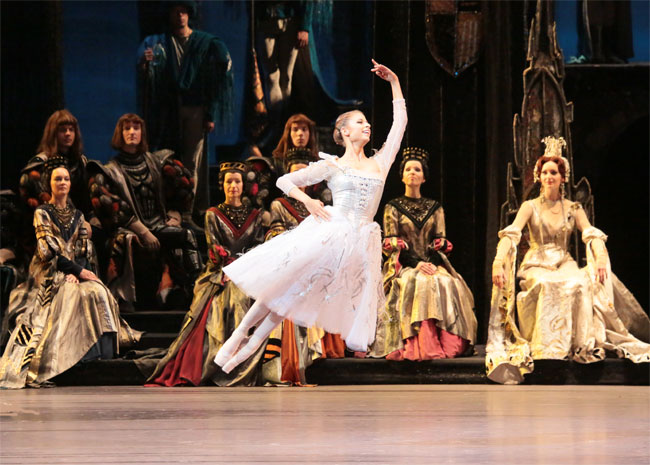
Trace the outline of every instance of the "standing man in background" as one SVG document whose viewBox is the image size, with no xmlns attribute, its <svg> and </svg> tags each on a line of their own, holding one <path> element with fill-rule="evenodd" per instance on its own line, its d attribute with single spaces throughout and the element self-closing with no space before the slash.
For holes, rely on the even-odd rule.
<svg viewBox="0 0 650 465">
<path fill-rule="evenodd" d="M 192 1 L 178 1 L 167 4 L 168 33 L 147 36 L 139 48 L 139 92 L 144 118 L 150 131 L 150 146 L 155 150 L 166 148 L 174 150 L 176 155 L 193 174 L 195 181 L 195 196 L 192 210 L 182 219 L 189 223 L 193 217 L 200 216 L 209 207 L 208 163 L 205 142 L 208 133 L 213 131 L 217 125 L 223 127 L 232 119 L 233 99 L 233 81 L 232 62 L 226 45 L 214 35 L 190 28 L 190 23 L 197 15 L 196 3 Z"/>
</svg>

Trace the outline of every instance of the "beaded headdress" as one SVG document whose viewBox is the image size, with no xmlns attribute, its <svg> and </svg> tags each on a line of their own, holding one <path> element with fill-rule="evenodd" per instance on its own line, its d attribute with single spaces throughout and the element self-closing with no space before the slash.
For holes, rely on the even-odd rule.
<svg viewBox="0 0 650 465">
<path fill-rule="evenodd" d="M 543 156 L 541 157 L 556 157 L 561 159 L 565 169 L 564 183 L 567 183 L 570 175 L 570 165 L 568 159 L 562 156 L 562 149 L 567 146 L 565 139 L 562 137 L 547 136 L 541 140 L 546 146 Z M 540 182 L 540 174 L 541 166 L 535 167 L 534 174 L 534 182 Z"/>
<path fill-rule="evenodd" d="M 56 155 L 58 156 L 51 157 L 46 160 L 44 164 L 44 173 L 50 174 L 55 169 L 61 167 L 68 168 L 68 163 L 66 158 L 62 156 Z"/>
<path fill-rule="evenodd" d="M 290 149 L 286 152 L 285 159 L 285 170 L 289 171 L 291 166 L 295 164 L 304 164 L 306 165 L 313 161 L 313 156 L 311 150 L 307 148 L 303 147 L 295 147 Z"/>
<path fill-rule="evenodd" d="M 429 153 L 425 150 L 421 148 L 417 147 L 407 147 L 403 149 L 402 158 L 404 163 L 411 160 L 416 160 L 420 161 L 423 165 L 427 164 L 428 165 Z"/>
<path fill-rule="evenodd" d="M 227 171 L 237 171 L 243 174 L 248 170 L 246 163 L 238 161 L 228 161 L 226 162 L 222 162 L 219 166 L 219 173 L 223 173 Z"/>
</svg>

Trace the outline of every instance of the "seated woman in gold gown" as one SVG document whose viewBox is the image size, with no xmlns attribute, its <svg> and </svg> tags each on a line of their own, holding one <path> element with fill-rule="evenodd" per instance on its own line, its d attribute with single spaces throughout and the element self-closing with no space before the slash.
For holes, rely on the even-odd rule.
<svg viewBox="0 0 650 465">
<path fill-rule="evenodd" d="M 46 162 L 44 183 L 51 196 L 50 201 L 37 207 L 34 214 L 34 225 L 37 239 L 36 252 L 31 262 L 28 280 L 11 292 L 8 316 L 15 324 L 0 363 L 0 388 L 17 388 L 47 384 L 48 380 L 70 368 L 81 360 L 112 358 L 119 351 L 119 344 L 135 343 L 141 335 L 120 321 L 117 303 L 109 291 L 91 270 L 92 246 L 87 234 L 89 226 L 81 212 L 68 200 L 71 184 L 70 174 L 63 157 L 53 157 Z"/>
<path fill-rule="evenodd" d="M 148 385 L 171 386 L 216 384 L 222 386 L 261 384 L 261 362 L 264 351 L 264 344 L 244 363 L 227 375 L 212 362 L 217 352 L 237 326 L 253 302 L 235 286 L 222 272 L 222 267 L 236 259 L 237 255 L 263 242 L 267 220 L 262 211 L 242 202 L 245 176 L 248 170 L 247 165 L 241 162 L 225 162 L 220 165 L 219 180 L 225 195 L 225 202 L 207 210 L 205 216 L 205 232 L 209 258 L 202 273 L 195 282 L 193 299 L 190 309 L 186 315 L 179 334 L 157 366 L 148 381 Z"/>
<path fill-rule="evenodd" d="M 446 255 L 452 250 L 452 244 L 446 238 L 444 211 L 439 202 L 421 196 L 421 187 L 428 177 L 428 153 L 422 149 L 411 147 L 404 149 L 400 170 L 405 189 L 405 195 L 389 202 L 384 209 L 384 251 L 388 256 L 384 266 L 384 287 L 388 294 L 385 309 L 379 312 L 376 339 L 369 353 L 370 357 L 384 357 L 393 360 L 420 360 L 457 357 L 471 353 L 476 338 L 477 322 L 473 311 L 474 303 L 472 293 L 461 276 L 453 268 Z"/>
<path fill-rule="evenodd" d="M 516 384 L 523 381 L 523 376 L 534 370 L 534 360 L 544 359 L 573 360 L 583 364 L 603 360 L 608 350 L 637 363 L 650 361 L 650 345 L 641 340 L 648 341 L 650 320 L 633 296 L 611 271 L 605 243 L 608 236 L 590 224 L 580 203 L 563 198 L 564 185 L 569 177 L 569 163 L 562 155 L 562 146 L 566 145 L 562 138 L 547 137 L 545 154 L 535 163 L 534 179 L 541 182 L 540 197 L 523 202 L 513 223 L 498 233 L 500 240 L 493 266 L 493 288 L 486 354 L 487 376 L 494 381 L 506 384 Z M 586 268 L 579 268 L 567 250 L 575 227 L 582 232 L 588 259 Z M 527 225 L 529 233 L 529 248 L 517 270 L 516 263 L 517 249 L 523 230 Z M 519 279 L 521 291 L 515 295 L 515 278 Z"/>
</svg>

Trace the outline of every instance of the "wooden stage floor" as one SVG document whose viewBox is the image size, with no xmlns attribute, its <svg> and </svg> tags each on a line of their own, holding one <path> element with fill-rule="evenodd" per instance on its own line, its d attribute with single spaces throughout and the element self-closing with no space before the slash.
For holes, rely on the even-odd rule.
<svg viewBox="0 0 650 465">
<path fill-rule="evenodd" d="M 602 386 L 389 385 L 385 386 L 340 386 L 289 388 L 212 388 L 74 387 L 0 392 L 0 464 L 61 464 L 93 463 L 110 464 L 146 463 L 159 464 L 177 463 L 370 464 L 579 464 L 602 465 L 648 464 L 650 460 L 650 391 L 648 387 Z"/>
</svg>

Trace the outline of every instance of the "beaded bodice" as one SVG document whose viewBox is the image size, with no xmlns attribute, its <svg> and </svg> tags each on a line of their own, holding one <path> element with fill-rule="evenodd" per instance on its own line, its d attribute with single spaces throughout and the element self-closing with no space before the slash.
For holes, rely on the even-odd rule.
<svg viewBox="0 0 650 465">
<path fill-rule="evenodd" d="M 339 172 L 333 175 L 327 183 L 332 192 L 333 206 L 339 209 L 349 220 L 359 224 L 364 224 L 372 221 L 377 211 L 383 190 L 384 180 L 377 176 L 371 174 L 348 168 L 342 168 Z"/>
<path fill-rule="evenodd" d="M 372 222 L 379 205 L 386 177 L 398 151 L 407 121 L 405 104 L 403 99 L 398 99 L 393 102 L 394 117 L 393 124 L 383 147 L 372 158 L 378 167 L 376 172 L 358 170 L 340 163 L 337 157 L 323 153 L 318 154 L 321 160 L 311 164 L 306 168 L 286 174 L 278 179 L 277 185 L 287 196 L 292 189 L 297 187 L 313 185 L 325 180 L 332 193 L 333 207 L 350 220 L 358 224 L 364 224 Z"/>
</svg>

